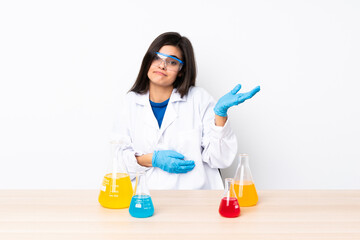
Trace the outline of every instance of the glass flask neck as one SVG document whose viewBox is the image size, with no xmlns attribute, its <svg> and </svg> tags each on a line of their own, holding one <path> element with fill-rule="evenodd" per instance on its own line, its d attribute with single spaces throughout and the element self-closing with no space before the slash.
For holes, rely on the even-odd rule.
<svg viewBox="0 0 360 240">
<path fill-rule="evenodd" d="M 239 162 L 238 164 L 239 166 L 242 165 L 246 167 L 249 167 L 249 159 L 248 154 L 239 154 Z"/>
<path fill-rule="evenodd" d="M 111 141 L 110 144 L 110 162 L 109 162 L 107 171 L 114 174 L 115 173 L 124 173 L 128 174 L 128 172 L 125 164 L 123 160 L 123 149 L 124 147 L 122 143 L 118 141 Z"/>
<path fill-rule="evenodd" d="M 150 195 L 146 182 L 146 173 L 144 172 L 137 172 L 136 179 L 136 181 L 134 195 Z"/>
<path fill-rule="evenodd" d="M 234 179 L 232 178 L 226 178 L 225 181 L 225 189 L 223 198 L 224 197 L 228 197 L 228 198 L 232 197 L 236 197 L 234 190 L 234 185 L 233 187 L 234 182 Z"/>
<path fill-rule="evenodd" d="M 249 158 L 248 154 L 239 154 L 239 160 L 237 169 L 234 178 L 235 184 L 240 184 L 240 185 L 253 182 L 253 180 L 251 172 L 249 165 Z"/>
</svg>

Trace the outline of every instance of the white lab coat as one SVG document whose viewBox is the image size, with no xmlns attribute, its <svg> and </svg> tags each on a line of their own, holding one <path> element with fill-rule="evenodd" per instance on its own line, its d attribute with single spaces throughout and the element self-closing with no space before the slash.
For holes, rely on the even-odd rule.
<svg viewBox="0 0 360 240">
<path fill-rule="evenodd" d="M 127 143 L 122 155 L 133 182 L 136 171 L 146 171 L 147 186 L 151 189 L 223 189 L 223 183 L 218 168 L 225 168 L 231 165 L 237 152 L 237 140 L 235 135 L 231 128 L 228 120 L 224 127 L 215 126 L 214 121 L 215 114 L 213 110 L 215 103 L 213 98 L 203 89 L 199 87 L 191 87 L 187 95 L 182 98 L 178 92 L 174 89 L 170 98 L 160 130 L 157 121 L 153 113 L 149 100 L 149 93 L 141 95 L 130 91 L 125 97 L 121 107 L 119 108 L 120 114 L 115 122 L 114 133 L 115 138 L 125 139 Z M 173 150 L 184 155 L 186 160 L 195 160 L 195 166 L 193 170 L 183 174 L 169 173 L 157 167 L 144 167 L 138 164 L 135 156 L 154 152 L 154 150 Z"/>
</svg>

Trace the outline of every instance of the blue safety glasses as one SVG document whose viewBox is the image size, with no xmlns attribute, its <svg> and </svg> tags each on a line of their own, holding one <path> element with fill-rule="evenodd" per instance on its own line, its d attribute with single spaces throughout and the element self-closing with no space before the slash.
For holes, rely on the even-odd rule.
<svg viewBox="0 0 360 240">
<path fill-rule="evenodd" d="M 184 62 L 177 58 L 173 56 L 158 52 L 155 52 L 155 59 L 154 57 L 153 64 L 156 66 L 160 66 L 163 62 L 165 67 L 165 68 L 170 71 L 180 71 L 184 63 Z"/>
</svg>

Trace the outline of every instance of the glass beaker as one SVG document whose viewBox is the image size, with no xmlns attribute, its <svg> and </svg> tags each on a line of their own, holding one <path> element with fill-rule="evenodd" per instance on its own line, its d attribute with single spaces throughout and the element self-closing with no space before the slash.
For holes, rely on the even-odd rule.
<svg viewBox="0 0 360 240">
<path fill-rule="evenodd" d="M 107 171 L 104 177 L 100 191 L 99 198 L 99 202 L 103 207 L 115 209 L 124 208 L 128 208 L 130 204 L 131 199 L 133 192 L 131 181 L 124 162 L 122 158 L 122 143 L 118 141 L 110 141 L 111 149 L 111 156 Z"/>
<path fill-rule="evenodd" d="M 237 169 L 235 174 L 234 181 L 234 189 L 239 203 L 241 207 L 253 206 L 257 204 L 258 200 L 258 197 L 254 182 L 252 176 L 249 165 L 249 159 L 248 154 L 239 154 L 239 161 Z"/>
<path fill-rule="evenodd" d="M 221 216 L 231 218 L 238 217 L 240 214 L 240 207 L 233 188 L 233 179 L 231 178 L 226 178 L 225 181 L 225 189 L 219 208 L 219 212 Z"/>
<path fill-rule="evenodd" d="M 130 215 L 137 218 L 144 218 L 152 216 L 154 213 L 154 207 L 152 201 L 146 182 L 146 173 L 144 172 L 138 172 L 136 178 L 135 188 L 134 195 L 131 200 L 129 211 Z"/>
</svg>

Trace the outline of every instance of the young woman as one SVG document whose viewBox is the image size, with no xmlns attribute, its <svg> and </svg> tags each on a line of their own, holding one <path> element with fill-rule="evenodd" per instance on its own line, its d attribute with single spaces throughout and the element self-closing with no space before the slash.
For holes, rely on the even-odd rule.
<svg viewBox="0 0 360 240">
<path fill-rule="evenodd" d="M 233 161 L 237 152 L 237 142 L 236 137 L 228 122 L 227 110 L 231 107 L 239 104 L 250 98 L 260 90 L 259 86 L 247 93 L 237 93 L 241 88 L 240 84 L 216 102 L 204 89 L 195 86 L 196 67 L 193 49 L 189 40 L 176 32 L 168 32 L 160 35 L 151 44 L 143 59 L 139 74 L 132 88 L 125 97 L 119 118 L 115 123 L 115 131 L 126 143 L 123 153 L 124 160 L 130 174 L 139 171 L 146 171 L 148 188 L 153 189 L 224 189 L 219 169 L 229 167 Z"/>
</svg>

